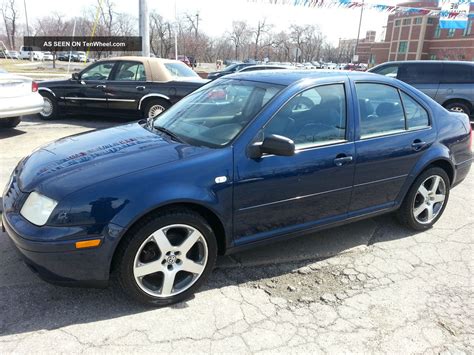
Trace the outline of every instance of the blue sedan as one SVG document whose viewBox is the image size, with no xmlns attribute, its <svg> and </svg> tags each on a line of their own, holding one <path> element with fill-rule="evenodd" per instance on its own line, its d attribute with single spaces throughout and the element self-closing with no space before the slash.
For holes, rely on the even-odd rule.
<svg viewBox="0 0 474 355">
<path fill-rule="evenodd" d="M 3 194 L 3 226 L 32 269 L 46 280 L 65 285 L 105 286 L 114 277 L 125 292 L 138 301 L 159 306 L 171 304 L 187 298 L 195 292 L 210 274 L 218 254 L 227 254 L 265 243 L 395 211 L 402 224 L 416 230 L 427 230 L 440 218 L 447 204 L 450 190 L 465 178 L 471 166 L 472 131 L 466 114 L 449 112 L 421 92 L 402 82 L 375 74 L 316 71 L 266 71 L 231 75 L 203 86 L 154 119 L 62 139 L 37 150 L 19 162 Z"/>
</svg>

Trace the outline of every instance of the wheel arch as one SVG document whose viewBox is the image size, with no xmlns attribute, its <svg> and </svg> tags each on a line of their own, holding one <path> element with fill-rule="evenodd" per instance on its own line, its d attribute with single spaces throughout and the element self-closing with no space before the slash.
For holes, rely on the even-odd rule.
<svg viewBox="0 0 474 355">
<path fill-rule="evenodd" d="M 473 110 L 473 106 L 471 102 L 468 100 L 464 98 L 450 98 L 442 103 L 442 106 L 445 107 L 450 104 L 453 103 L 461 103 L 466 105 L 471 111 Z"/>
<path fill-rule="evenodd" d="M 56 98 L 56 94 L 49 88 L 45 87 L 40 87 L 39 86 L 38 91 L 41 95 L 42 92 L 51 94 L 54 98 Z"/>
<path fill-rule="evenodd" d="M 173 202 L 168 204 L 162 205 L 146 212 L 134 220 L 126 229 L 122 234 L 119 241 L 116 245 L 112 255 L 110 266 L 110 274 L 114 270 L 116 263 L 117 251 L 120 245 L 125 242 L 128 233 L 137 225 L 147 218 L 151 218 L 162 211 L 179 210 L 185 210 L 192 211 L 198 214 L 208 222 L 215 235 L 218 248 L 218 255 L 224 255 L 227 248 L 227 239 L 226 230 L 223 223 L 216 213 L 209 208 L 201 204 L 194 202 Z"/>
<path fill-rule="evenodd" d="M 167 96 L 162 94 L 154 93 L 150 94 L 148 94 L 143 96 L 140 100 L 138 106 L 138 110 L 141 111 L 142 111 L 146 104 L 152 100 L 157 99 L 165 100 L 166 101 L 171 105 L 172 105 L 171 99 Z"/>
</svg>

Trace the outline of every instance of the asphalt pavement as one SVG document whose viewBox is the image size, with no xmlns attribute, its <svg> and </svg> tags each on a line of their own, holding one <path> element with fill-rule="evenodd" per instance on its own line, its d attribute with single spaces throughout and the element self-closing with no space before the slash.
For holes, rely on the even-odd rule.
<svg viewBox="0 0 474 355">
<path fill-rule="evenodd" d="M 217 267 L 202 290 L 188 301 L 170 307 L 158 309 L 143 307 L 128 300 L 113 286 L 103 290 L 57 287 L 39 280 L 24 264 L 5 233 L 0 232 L 0 353 L 171 353 L 309 353 L 472 354 L 474 347 L 474 232 L 474 210 L 473 205 L 474 175 L 472 171 L 464 183 L 452 190 L 446 211 L 434 228 L 422 233 L 415 233 L 402 227 L 389 215 L 356 223 L 218 259 Z M 78 119 L 70 118 L 47 123 L 28 116 L 16 130 L 0 131 L 0 187 L 4 186 L 12 169 L 20 158 L 39 146 L 60 137 L 124 123 L 116 120 Z"/>
</svg>

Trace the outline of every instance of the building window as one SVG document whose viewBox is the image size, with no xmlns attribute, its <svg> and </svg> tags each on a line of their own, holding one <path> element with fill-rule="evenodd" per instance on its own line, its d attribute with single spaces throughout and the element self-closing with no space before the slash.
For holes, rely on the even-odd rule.
<svg viewBox="0 0 474 355">
<path fill-rule="evenodd" d="M 396 20 L 395 22 L 395 26 L 400 26 L 400 20 Z"/>
<path fill-rule="evenodd" d="M 473 22 L 473 20 L 469 20 L 467 26 L 464 31 L 463 34 L 463 36 L 470 36 L 472 32 Z"/>
<path fill-rule="evenodd" d="M 430 57 L 431 60 L 436 60 L 437 58 L 438 57 L 434 54 L 433 53 Z"/>
<path fill-rule="evenodd" d="M 405 25 L 410 25 L 411 23 L 411 19 L 409 18 L 405 19 L 404 18 L 402 24 Z"/>
<path fill-rule="evenodd" d="M 439 38 L 441 33 L 441 29 L 438 25 L 435 30 L 434 37 L 435 38 Z"/>
<path fill-rule="evenodd" d="M 428 18 L 427 23 L 430 24 L 434 24 L 434 18 Z"/>
<path fill-rule="evenodd" d="M 420 17 L 416 17 L 414 20 L 414 24 L 418 25 L 416 24 L 421 24 L 422 22 L 422 18 Z"/>
<path fill-rule="evenodd" d="M 448 31 L 447 37 L 454 37 L 456 29 L 452 28 L 451 27 Z"/>
<path fill-rule="evenodd" d="M 399 44 L 399 48 L 398 52 L 401 53 L 405 53 L 407 52 L 408 42 L 406 41 L 401 41 Z"/>
</svg>

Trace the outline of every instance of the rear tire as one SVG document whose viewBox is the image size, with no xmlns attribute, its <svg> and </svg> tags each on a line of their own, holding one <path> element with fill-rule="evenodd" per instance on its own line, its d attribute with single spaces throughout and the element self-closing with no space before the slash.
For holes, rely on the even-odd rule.
<svg viewBox="0 0 474 355">
<path fill-rule="evenodd" d="M 57 118 L 58 118 L 58 108 L 57 104 L 56 99 L 52 94 L 40 92 L 41 95 L 43 96 L 44 102 L 43 110 L 38 114 L 41 119 L 44 120 L 53 120 Z"/>
<path fill-rule="evenodd" d="M 19 117 L 0 118 L 0 128 L 13 128 L 17 126 L 18 126 L 21 121 L 21 117 L 17 116 Z"/>
<path fill-rule="evenodd" d="M 132 228 L 118 248 L 114 263 L 115 275 L 119 285 L 127 295 L 141 303 L 154 306 L 165 306 L 179 302 L 189 298 L 196 292 L 212 271 L 217 257 L 217 243 L 213 231 L 205 219 L 195 212 L 184 209 L 176 209 L 149 216 Z"/>
<path fill-rule="evenodd" d="M 450 187 L 450 181 L 446 171 L 438 167 L 433 167 L 426 170 L 418 176 L 408 192 L 400 208 L 397 212 L 397 216 L 400 222 L 407 227 L 419 231 L 427 230 L 433 226 L 442 215 L 449 199 Z"/>
<path fill-rule="evenodd" d="M 163 99 L 152 99 L 146 103 L 143 110 L 143 114 L 144 118 L 153 118 L 158 116 L 163 112 L 169 108 L 171 107 L 171 103 Z"/>
<path fill-rule="evenodd" d="M 446 109 L 454 112 L 465 113 L 469 116 L 471 115 L 471 111 L 469 107 L 464 103 L 460 102 L 453 102 L 446 105 L 445 106 Z"/>
</svg>

